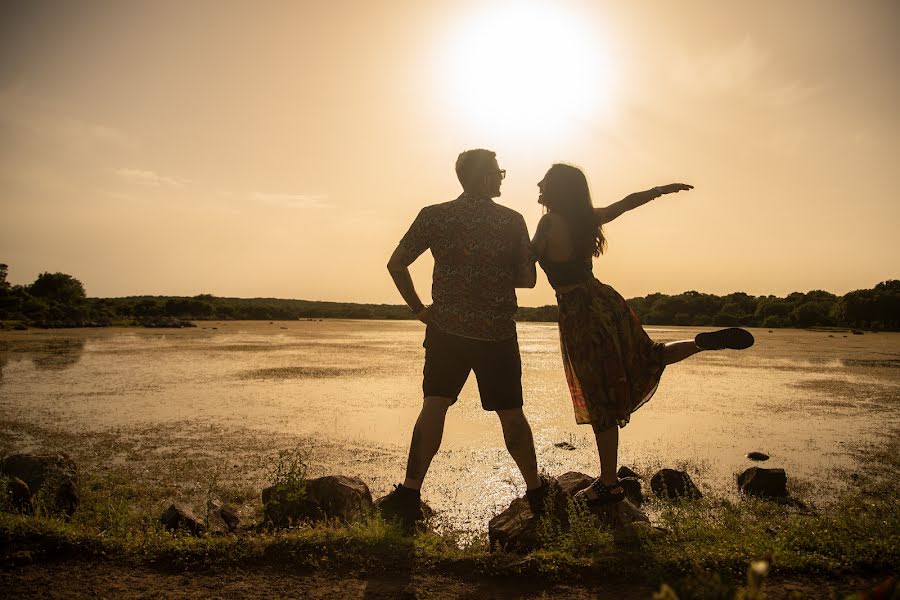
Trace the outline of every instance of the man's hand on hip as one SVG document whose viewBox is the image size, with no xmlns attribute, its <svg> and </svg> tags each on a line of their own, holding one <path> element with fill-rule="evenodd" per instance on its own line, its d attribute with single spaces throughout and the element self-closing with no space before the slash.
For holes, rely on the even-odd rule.
<svg viewBox="0 0 900 600">
<path fill-rule="evenodd" d="M 417 313 L 415 314 L 416 318 L 427 325 L 431 321 L 433 308 L 432 306 L 426 306 Z"/>
</svg>

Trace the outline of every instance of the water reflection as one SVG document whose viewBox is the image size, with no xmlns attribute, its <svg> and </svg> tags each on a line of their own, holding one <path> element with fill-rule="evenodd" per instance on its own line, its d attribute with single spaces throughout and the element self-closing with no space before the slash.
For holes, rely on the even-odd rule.
<svg viewBox="0 0 900 600">
<path fill-rule="evenodd" d="M 26 360 L 31 362 L 39 371 L 63 371 L 77 364 L 82 357 L 87 339 L 82 337 L 74 337 L 70 336 L 63 338 L 41 339 L 29 338 L 0 340 L 0 383 L 3 383 L 3 371 L 11 362 Z"/>
<path fill-rule="evenodd" d="M 32 363 L 40 370 L 48 370 L 59 371 L 64 370 L 73 366 L 80 360 L 86 343 L 86 339 L 82 338 L 73 339 L 55 340 L 47 344 L 45 348 L 39 352 L 35 352 L 31 357 Z"/>
<path fill-rule="evenodd" d="M 894 368 L 900 368 L 900 359 L 869 359 L 871 360 L 859 359 L 845 358 L 840 360 L 844 366 L 851 367 L 871 367 Z"/>
</svg>

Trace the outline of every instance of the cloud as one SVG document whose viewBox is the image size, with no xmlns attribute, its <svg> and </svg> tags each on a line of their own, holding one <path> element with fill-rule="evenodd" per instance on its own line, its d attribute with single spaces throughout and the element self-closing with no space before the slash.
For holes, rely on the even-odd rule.
<svg viewBox="0 0 900 600">
<path fill-rule="evenodd" d="M 122 178 L 130 182 L 141 185 L 156 187 L 161 187 L 166 186 L 180 188 L 184 187 L 187 181 L 183 181 L 170 177 L 158 174 L 152 171 L 146 170 L 126 168 L 115 169 L 115 173 Z"/>
<path fill-rule="evenodd" d="M 61 106 L 42 97 L 27 91 L 23 85 L 17 85 L 0 91 L 0 123 L 8 127 L 16 136 L 47 141 L 52 144 L 83 152 L 103 147 L 134 149 L 140 145 L 136 139 L 122 131 L 110 126 L 71 115 Z"/>
<path fill-rule="evenodd" d="M 752 86 L 756 81 L 769 61 L 769 54 L 763 50 L 748 36 L 735 45 L 708 54 L 691 56 L 684 54 L 677 56 L 671 70 L 672 78 L 682 86 L 700 93 L 709 92 L 716 92 L 720 93 L 743 90 Z"/>
<path fill-rule="evenodd" d="M 284 208 L 299 209 L 324 208 L 331 206 L 327 201 L 329 196 L 322 194 L 311 195 L 307 194 L 294 194 L 272 193 L 255 192 L 251 195 L 251 199 L 266 205 Z"/>
</svg>

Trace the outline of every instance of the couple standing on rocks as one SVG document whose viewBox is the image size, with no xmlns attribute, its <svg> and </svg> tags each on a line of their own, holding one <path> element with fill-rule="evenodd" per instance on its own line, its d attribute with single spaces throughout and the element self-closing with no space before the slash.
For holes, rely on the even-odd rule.
<svg viewBox="0 0 900 600">
<path fill-rule="evenodd" d="M 531 241 L 522 215 L 494 202 L 507 172 L 500 168 L 494 152 L 478 148 L 461 153 L 456 162 L 456 172 L 464 191 L 457 199 L 422 209 L 388 261 L 388 269 L 400 293 L 418 319 L 426 324 L 423 382 L 424 401 L 413 432 L 404 482 L 379 502 L 383 515 L 398 519 L 406 530 L 412 530 L 421 513 L 420 489 L 431 462 L 440 447 L 447 410 L 454 404 L 471 370 L 475 372 L 483 408 L 498 414 L 507 448 L 525 480 L 527 501 L 534 515 L 541 513 L 552 482 L 539 475 L 531 428 L 523 411 L 520 357 L 514 317 L 517 307 L 515 288 L 534 288 L 538 261 L 557 295 L 563 366 L 578 423 L 593 426 L 600 462 L 600 476 L 578 494 L 590 505 L 617 503 L 626 497 L 616 475 L 619 428 L 628 424 L 631 414 L 651 398 L 666 366 L 705 350 L 746 349 L 755 341 L 748 331 L 734 327 L 697 335 L 694 339 L 665 343 L 653 342 L 621 295 L 592 275 L 592 258 L 600 256 L 606 245 L 602 225 L 663 195 L 693 189 L 690 185 L 675 183 L 632 194 L 608 206 L 594 208 L 583 171 L 567 164 L 554 164 L 538 184 L 545 212 Z M 429 248 L 434 258 L 432 305 L 425 307 L 418 295 L 407 267 Z"/>
</svg>

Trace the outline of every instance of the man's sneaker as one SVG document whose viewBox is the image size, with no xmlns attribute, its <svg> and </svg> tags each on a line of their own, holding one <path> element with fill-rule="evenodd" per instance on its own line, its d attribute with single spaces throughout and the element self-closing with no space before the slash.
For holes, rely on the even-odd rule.
<svg viewBox="0 0 900 600">
<path fill-rule="evenodd" d="M 404 533 L 412 533 L 415 528 L 416 521 L 424 518 L 421 508 L 420 491 L 397 484 L 389 494 L 378 500 L 376 504 L 385 519 L 398 521 Z"/>
<path fill-rule="evenodd" d="M 552 488 L 553 481 L 547 477 L 541 475 L 541 486 L 532 490 L 526 490 L 525 496 L 532 514 L 537 517 L 542 515 L 546 510 L 546 500 Z"/>
<path fill-rule="evenodd" d="M 732 349 L 741 350 L 751 347 L 754 343 L 754 337 L 750 332 L 744 329 L 732 327 L 711 332 L 705 332 L 696 335 L 694 340 L 696 345 L 703 350 L 711 350 Z"/>
</svg>

